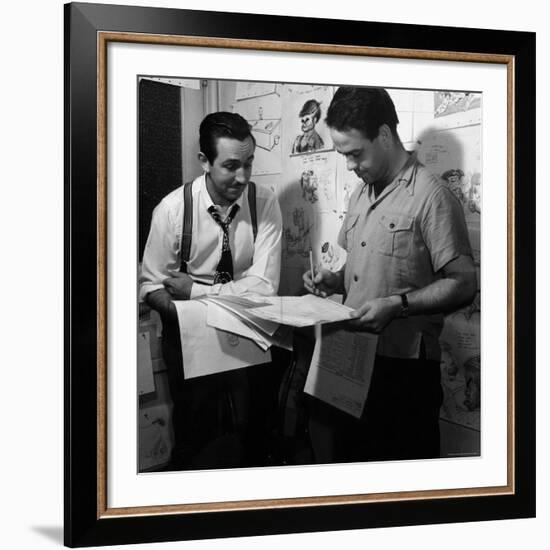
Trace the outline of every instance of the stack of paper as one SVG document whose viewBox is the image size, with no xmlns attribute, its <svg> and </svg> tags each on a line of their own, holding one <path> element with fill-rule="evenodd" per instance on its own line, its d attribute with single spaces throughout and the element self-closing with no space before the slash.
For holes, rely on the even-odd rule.
<svg viewBox="0 0 550 550">
<path fill-rule="evenodd" d="M 278 323 L 255 316 L 250 310 L 259 305 L 269 305 L 269 299 L 258 295 L 237 296 L 233 295 L 223 295 L 221 296 L 212 296 L 200 300 L 207 305 L 207 322 L 208 326 L 244 337 L 253 341 L 264 351 L 273 345 L 287 349 L 292 351 L 292 336 L 291 329 Z"/>
<path fill-rule="evenodd" d="M 268 298 L 262 303 L 257 302 L 253 309 L 249 309 L 250 313 L 257 317 L 274 322 L 296 327 L 301 327 L 350 320 L 351 308 L 328 299 L 321 298 L 311 294 L 299 297 L 286 296 L 284 297 L 272 297 Z"/>
<path fill-rule="evenodd" d="M 292 327 L 300 327 L 345 320 L 350 318 L 351 309 L 338 303 L 311 295 L 300 297 L 267 297 L 259 295 L 249 294 L 245 295 L 228 295 L 208 296 L 197 300 L 175 301 L 182 345 L 182 353 L 185 377 L 190 378 L 236 369 L 252 365 L 265 364 L 271 362 L 270 347 L 275 345 L 292 351 Z"/>
<path fill-rule="evenodd" d="M 238 296 L 232 295 L 209 296 L 200 300 L 208 306 L 207 321 L 209 326 L 222 330 L 235 333 L 252 340 L 265 351 L 273 344 L 291 350 L 291 332 L 288 327 L 301 327 L 346 320 L 350 319 L 351 308 L 332 301 L 309 294 L 301 297 L 287 296 L 283 297 L 273 296 L 268 297 L 255 294 L 247 294 Z"/>
</svg>

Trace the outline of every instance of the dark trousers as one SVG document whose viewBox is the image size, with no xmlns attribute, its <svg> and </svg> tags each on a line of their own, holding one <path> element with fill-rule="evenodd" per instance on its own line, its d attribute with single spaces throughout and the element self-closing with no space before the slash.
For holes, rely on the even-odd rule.
<svg viewBox="0 0 550 550">
<path fill-rule="evenodd" d="M 312 400 L 310 412 L 312 420 L 321 425 L 328 426 L 332 435 L 333 455 L 333 462 L 355 462 L 436 458 L 440 457 L 439 413 L 443 395 L 440 383 L 440 371 L 439 362 L 425 359 L 399 359 L 377 356 L 375 362 L 369 392 L 362 416 L 357 419 L 317 400 Z"/>
<path fill-rule="evenodd" d="M 164 323 L 162 344 L 164 361 L 167 367 L 170 392 L 173 403 L 172 422 L 175 441 L 171 459 L 171 469 L 184 469 L 226 468 L 264 465 L 267 460 L 271 436 L 276 424 L 279 385 L 285 367 L 284 360 L 186 380 L 184 376 L 179 331 L 176 321 L 171 319 Z M 272 355 L 277 356 L 276 350 Z"/>
</svg>

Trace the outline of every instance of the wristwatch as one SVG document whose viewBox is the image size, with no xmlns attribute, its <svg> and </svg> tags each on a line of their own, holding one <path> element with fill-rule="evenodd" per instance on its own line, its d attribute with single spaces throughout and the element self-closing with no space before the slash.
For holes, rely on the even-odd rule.
<svg viewBox="0 0 550 550">
<path fill-rule="evenodd" d="M 409 314 L 409 304 L 406 292 L 402 294 L 400 294 L 401 302 L 401 307 L 400 318 L 407 318 Z"/>
</svg>

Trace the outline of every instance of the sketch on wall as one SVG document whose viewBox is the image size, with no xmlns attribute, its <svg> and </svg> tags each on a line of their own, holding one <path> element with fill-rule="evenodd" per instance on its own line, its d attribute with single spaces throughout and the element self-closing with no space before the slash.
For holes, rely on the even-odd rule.
<svg viewBox="0 0 550 550">
<path fill-rule="evenodd" d="M 479 108 L 481 103 L 481 94 L 465 92 L 439 91 L 434 93 L 434 116 L 437 117 L 447 116 L 454 113 Z"/>
<path fill-rule="evenodd" d="M 312 225 L 303 207 L 295 207 L 291 213 L 291 223 L 284 223 L 283 234 L 283 245 L 282 249 L 283 261 L 292 259 L 296 256 L 304 260 L 309 257 L 310 244 L 311 238 Z M 283 213 L 283 218 L 285 221 L 285 216 Z"/>
<path fill-rule="evenodd" d="M 264 83 L 259 83 L 259 87 L 255 87 L 255 82 L 240 82 L 236 86 L 238 99 L 233 105 L 233 111 L 244 117 L 248 122 L 257 145 L 252 172 L 252 176 L 281 174 L 282 168 L 282 158 L 281 141 L 282 125 L 281 121 L 282 115 L 281 94 L 275 93 L 276 85 L 269 87 Z M 259 93 L 274 90 L 264 94 Z"/>
<path fill-rule="evenodd" d="M 329 150 L 333 149 L 329 131 L 323 120 L 332 96 L 333 88 L 326 86 L 296 85 L 289 85 L 284 88 L 283 97 L 283 110 L 286 116 L 285 135 L 285 151 L 292 155 L 297 155 Z"/>
<path fill-rule="evenodd" d="M 261 82 L 239 81 L 236 84 L 235 100 L 239 101 L 245 99 L 260 97 L 278 93 L 278 83 Z"/>
<path fill-rule="evenodd" d="M 346 259 L 346 252 L 338 245 L 337 240 L 341 225 L 341 221 L 339 215 L 334 212 L 318 212 L 315 225 L 316 229 L 312 243 L 312 247 L 314 266 L 315 270 L 326 269 L 333 271 L 338 271 L 344 266 Z"/>
<path fill-rule="evenodd" d="M 315 153 L 315 154 L 296 156 L 289 159 L 289 171 L 294 177 L 297 183 L 296 187 L 300 189 L 301 200 L 313 205 L 315 210 L 321 212 L 325 212 L 329 211 L 334 212 L 337 210 L 336 169 L 335 157 L 333 153 Z"/>
<path fill-rule="evenodd" d="M 443 402 L 441 410 L 442 418 L 460 425 L 480 431 L 480 379 L 481 362 L 480 355 L 479 326 L 480 311 L 471 314 L 470 320 L 460 313 L 455 314 L 446 320 L 440 342 L 442 350 L 441 369 L 441 380 L 443 391 Z"/>
</svg>

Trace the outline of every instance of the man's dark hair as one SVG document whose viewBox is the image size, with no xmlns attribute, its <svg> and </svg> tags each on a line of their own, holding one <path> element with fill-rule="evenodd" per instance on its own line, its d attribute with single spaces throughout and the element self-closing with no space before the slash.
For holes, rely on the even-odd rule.
<svg viewBox="0 0 550 550">
<path fill-rule="evenodd" d="M 381 126 L 387 124 L 393 135 L 397 138 L 397 125 L 399 121 L 397 115 L 393 101 L 386 90 L 382 88 L 362 87 L 345 87 L 338 88 L 328 109 L 325 121 L 329 127 L 339 131 L 348 131 L 354 129 L 362 132 L 365 137 L 371 141 L 377 137 Z"/>
<path fill-rule="evenodd" d="M 200 125 L 199 132 L 199 140 L 200 150 L 206 157 L 210 163 L 213 163 L 217 155 L 217 139 L 224 137 L 243 141 L 250 137 L 255 146 L 256 142 L 251 132 L 248 122 L 239 114 L 221 111 L 209 114 L 203 120 Z"/>
<path fill-rule="evenodd" d="M 320 103 L 314 99 L 310 99 L 304 103 L 303 107 L 299 113 L 299 117 L 303 117 L 307 114 L 314 114 L 315 122 L 318 122 L 321 116 L 321 110 Z"/>
</svg>

